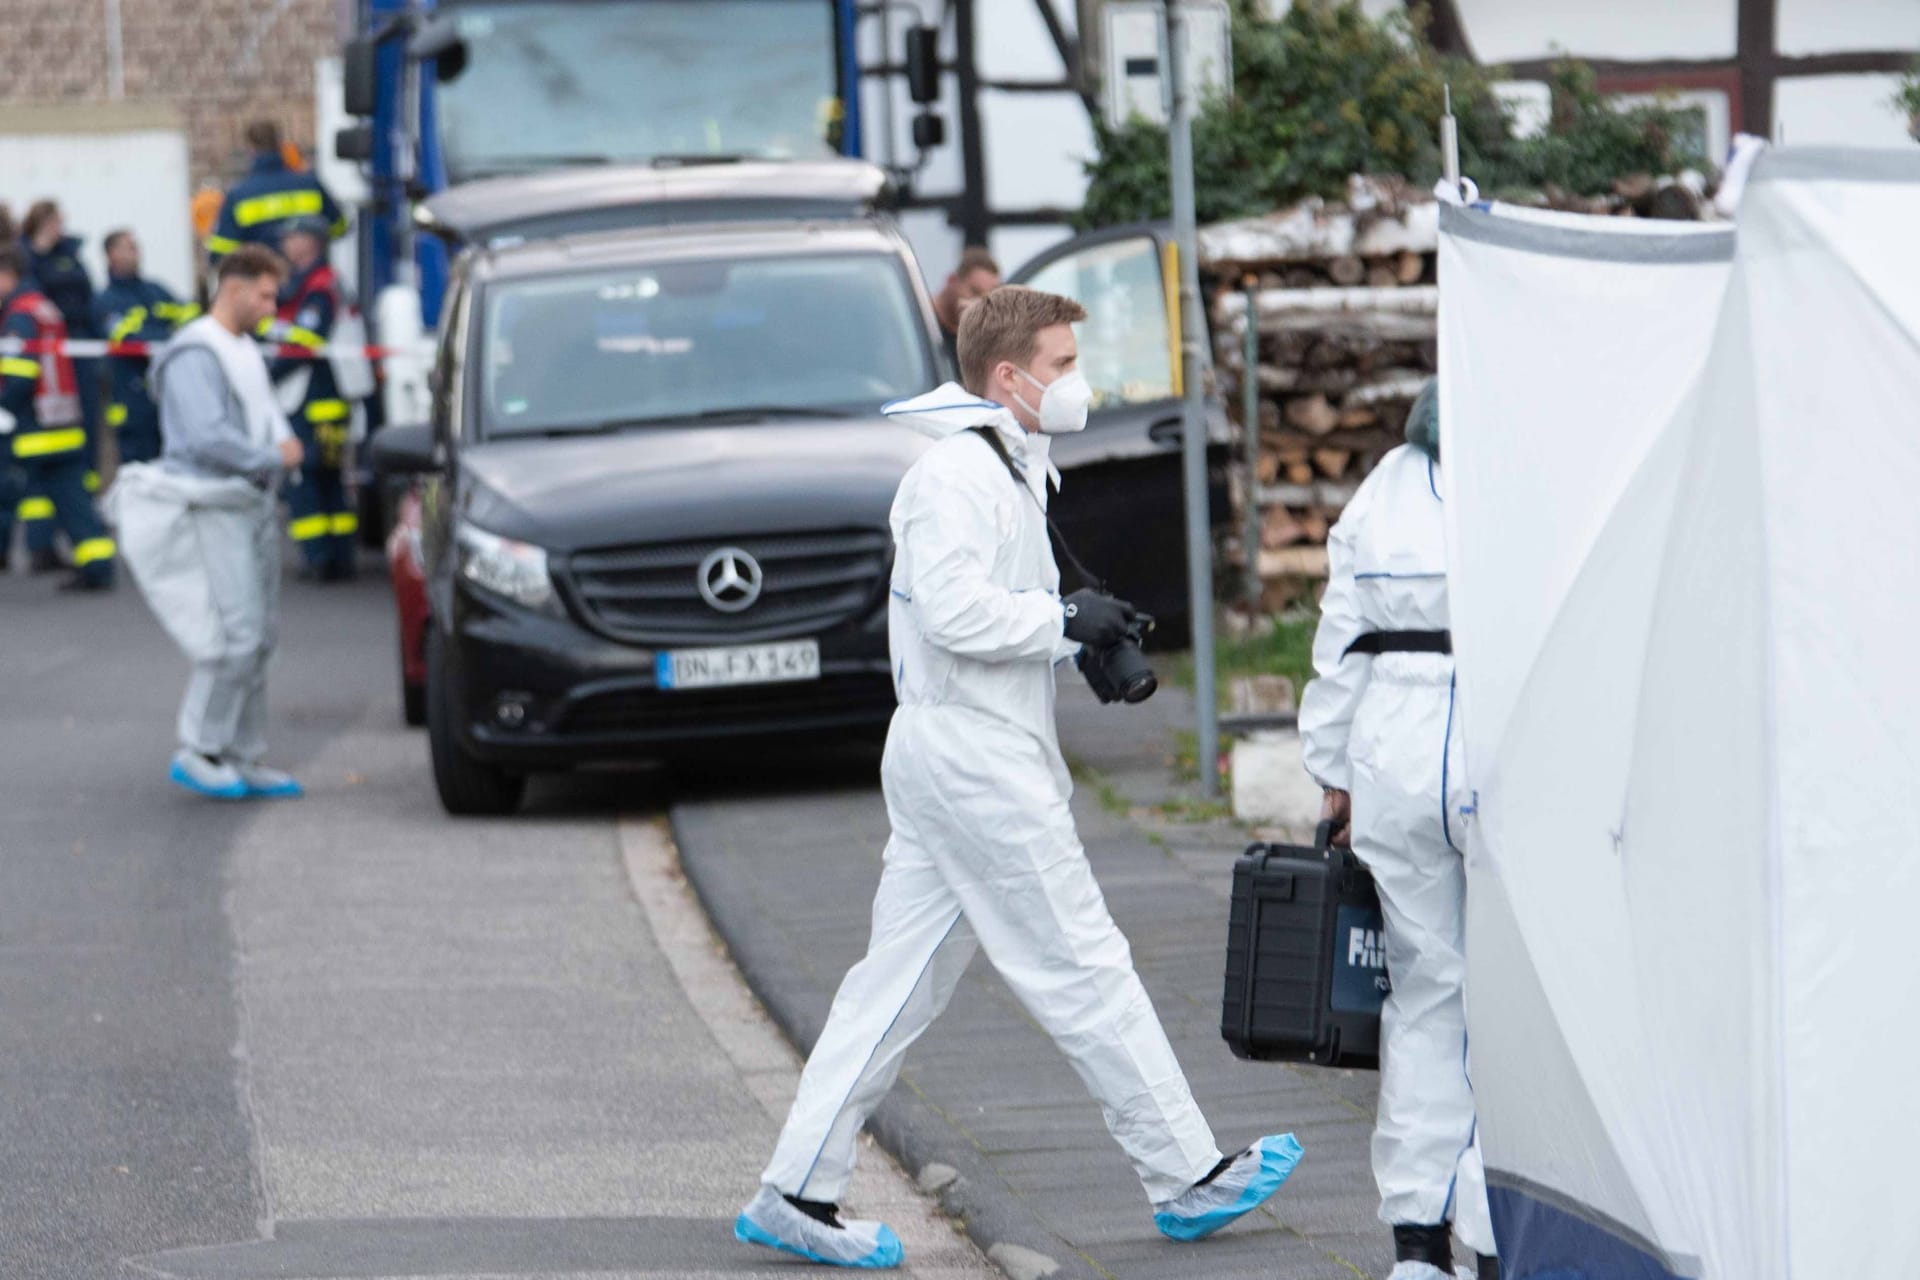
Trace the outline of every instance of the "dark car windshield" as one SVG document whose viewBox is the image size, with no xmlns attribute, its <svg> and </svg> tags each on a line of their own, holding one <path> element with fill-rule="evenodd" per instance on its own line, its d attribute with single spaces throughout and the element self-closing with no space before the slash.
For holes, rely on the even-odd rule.
<svg viewBox="0 0 1920 1280">
<path fill-rule="evenodd" d="M 446 6 L 467 49 L 466 69 L 456 78 L 439 86 L 438 108 L 445 159 L 451 181 L 579 163 L 639 161 L 658 156 L 740 155 L 769 158 L 810 158 L 832 154 L 828 133 L 837 101 L 833 6 L 825 0 L 648 0 L 616 4 L 600 0 L 552 0 L 543 4 L 476 0 Z"/>
<path fill-rule="evenodd" d="M 489 437 L 609 429 L 652 423 L 818 411 L 858 411 L 925 390 L 934 380 L 920 310 L 900 261 L 881 253 L 679 262 L 505 282 L 485 291 L 481 386 L 484 434 Z"/>
</svg>

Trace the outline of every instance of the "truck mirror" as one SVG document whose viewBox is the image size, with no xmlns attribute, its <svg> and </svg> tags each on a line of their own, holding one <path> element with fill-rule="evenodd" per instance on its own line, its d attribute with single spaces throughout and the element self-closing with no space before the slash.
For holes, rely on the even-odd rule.
<svg viewBox="0 0 1920 1280">
<path fill-rule="evenodd" d="M 918 24 L 906 31 L 906 69 L 911 100 L 916 104 L 927 105 L 940 99 L 939 28 Z"/>
<path fill-rule="evenodd" d="M 922 152 L 942 145 L 945 140 L 944 118 L 931 112 L 923 112 L 914 118 L 912 126 L 912 136 L 915 146 Z"/>
<path fill-rule="evenodd" d="M 374 145 L 373 132 L 370 124 L 362 123 L 337 130 L 335 141 L 335 153 L 338 159 L 353 162 L 369 162 L 373 159 Z"/>
<path fill-rule="evenodd" d="M 364 118 L 373 116 L 377 110 L 378 96 L 375 41 L 367 38 L 359 38 L 348 42 L 343 52 L 343 87 L 344 109 L 348 115 Z"/>
<path fill-rule="evenodd" d="M 409 57 L 421 62 L 432 61 L 438 82 L 449 82 L 457 79 L 467 66 L 468 48 L 454 19 L 444 16 L 431 18 L 409 41 L 407 51 Z"/>
</svg>

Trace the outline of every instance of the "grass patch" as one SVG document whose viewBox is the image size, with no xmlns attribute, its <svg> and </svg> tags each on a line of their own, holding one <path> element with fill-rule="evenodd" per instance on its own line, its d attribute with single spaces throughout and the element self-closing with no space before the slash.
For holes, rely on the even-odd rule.
<svg viewBox="0 0 1920 1280">
<path fill-rule="evenodd" d="M 1291 679 L 1297 699 L 1313 676 L 1312 647 L 1319 620 L 1318 612 L 1278 617 L 1268 633 L 1244 637 L 1216 639 L 1215 651 L 1219 707 L 1225 711 L 1229 705 L 1231 680 L 1236 676 L 1279 675 Z M 1171 663 L 1170 679 L 1191 692 L 1195 683 L 1195 666 L 1192 653 L 1181 653 Z"/>
<path fill-rule="evenodd" d="M 1176 781 L 1186 783 L 1198 782 L 1200 777 L 1198 766 L 1198 736 L 1195 730 L 1181 729 L 1174 732 L 1174 753 L 1171 761 Z M 1191 671 L 1188 676 L 1188 687 L 1191 688 Z"/>
<path fill-rule="evenodd" d="M 1123 817 L 1131 816 L 1133 808 L 1131 802 L 1099 771 L 1075 761 L 1069 761 L 1069 771 L 1077 785 L 1092 790 L 1102 809 L 1110 814 Z"/>
<path fill-rule="evenodd" d="M 1124 817 L 1131 814 L 1132 806 L 1113 784 L 1102 776 L 1094 773 L 1092 780 L 1100 806 L 1108 813 Z"/>
<path fill-rule="evenodd" d="M 1170 764 L 1176 781 L 1188 784 L 1200 782 L 1198 740 L 1196 731 L 1182 729 L 1174 732 L 1174 750 Z M 1206 821 L 1216 817 L 1230 816 L 1230 805 L 1224 800 L 1213 802 L 1184 798 L 1160 807 L 1164 816 L 1191 821 Z M 1231 747 L 1231 736 L 1221 742 L 1221 758 L 1217 763 L 1221 797 L 1231 796 L 1231 779 L 1227 760 Z M 1216 804 L 1221 812 L 1212 812 Z"/>
<path fill-rule="evenodd" d="M 1181 797 L 1157 806 L 1157 811 L 1162 818 L 1175 822 L 1195 824 L 1229 820 L 1232 816 L 1231 804 L 1224 799 L 1208 801 L 1192 797 Z"/>
</svg>

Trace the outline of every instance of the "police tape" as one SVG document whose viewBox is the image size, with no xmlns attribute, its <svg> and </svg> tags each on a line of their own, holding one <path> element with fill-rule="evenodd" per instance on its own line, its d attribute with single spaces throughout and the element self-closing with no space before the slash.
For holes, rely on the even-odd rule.
<svg viewBox="0 0 1920 1280">
<path fill-rule="evenodd" d="M 169 344 L 165 342 L 113 341 L 94 339 L 36 339 L 0 338 L 0 355 L 34 355 L 63 354 L 71 358 L 149 357 L 163 352 Z M 306 359 L 326 359 L 357 354 L 369 360 L 408 359 L 430 360 L 432 348 L 431 340 L 414 349 L 390 346 L 336 347 L 330 344 L 311 346 L 261 339 L 259 343 L 265 353 L 281 358 Z"/>
</svg>

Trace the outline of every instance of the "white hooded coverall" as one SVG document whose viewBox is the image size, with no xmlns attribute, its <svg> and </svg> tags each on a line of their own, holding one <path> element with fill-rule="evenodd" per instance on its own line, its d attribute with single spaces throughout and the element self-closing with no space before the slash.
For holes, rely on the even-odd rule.
<svg viewBox="0 0 1920 1280">
<path fill-rule="evenodd" d="M 251 336 L 231 333 L 209 314 L 184 327 L 156 360 L 150 376 L 157 396 L 165 445 L 160 462 L 127 467 L 116 481 L 112 504 L 130 536 L 122 538 L 124 559 L 151 605 L 194 664 L 176 723 L 181 749 L 241 764 L 257 765 L 265 754 L 267 669 L 276 641 L 280 570 L 278 537 L 275 526 L 276 492 L 284 466 L 278 446 L 293 434 L 273 395 L 264 359 Z"/>
<path fill-rule="evenodd" d="M 1471 808 L 1456 744 L 1453 658 L 1437 653 L 1346 654 L 1355 639 L 1374 631 L 1440 631 L 1449 628 L 1444 533 L 1437 464 L 1410 444 L 1388 454 L 1364 482 L 1329 535 L 1329 577 L 1313 654 L 1317 677 L 1303 693 L 1299 720 L 1307 769 L 1322 786 L 1351 792 L 1353 849 L 1375 878 L 1385 917 L 1386 956 L 1392 988 L 1382 1012 L 1382 1069 L 1372 1163 L 1382 1202 L 1380 1218 L 1389 1224 L 1436 1225 L 1451 1221 L 1462 1242 L 1479 1254 L 1495 1252 L 1468 1071 L 1463 993 L 1465 880 L 1463 827 Z"/>
<path fill-rule="evenodd" d="M 1008 411 L 952 385 L 887 407 L 888 415 L 941 439 L 907 472 L 890 513 L 896 550 L 889 627 L 899 707 L 891 724 L 880 773 L 892 830 L 873 907 L 869 951 L 844 977 L 763 1181 L 784 1194 L 837 1203 L 854 1167 L 857 1133 L 895 1080 L 907 1049 L 945 1007 L 974 952 L 982 948 L 1015 995 L 1071 1060 L 1154 1203 L 1172 1200 L 1209 1173 L 1222 1158 L 1097 886 L 1068 810 L 1071 784 L 1056 738 L 1054 666 L 1079 648 L 1066 640 L 1058 574 L 1040 505 L 1046 499 L 1046 438 L 1026 433 Z M 989 444 L 966 429 L 990 424 L 1026 472 L 1033 500 L 1021 492 Z"/>
</svg>

